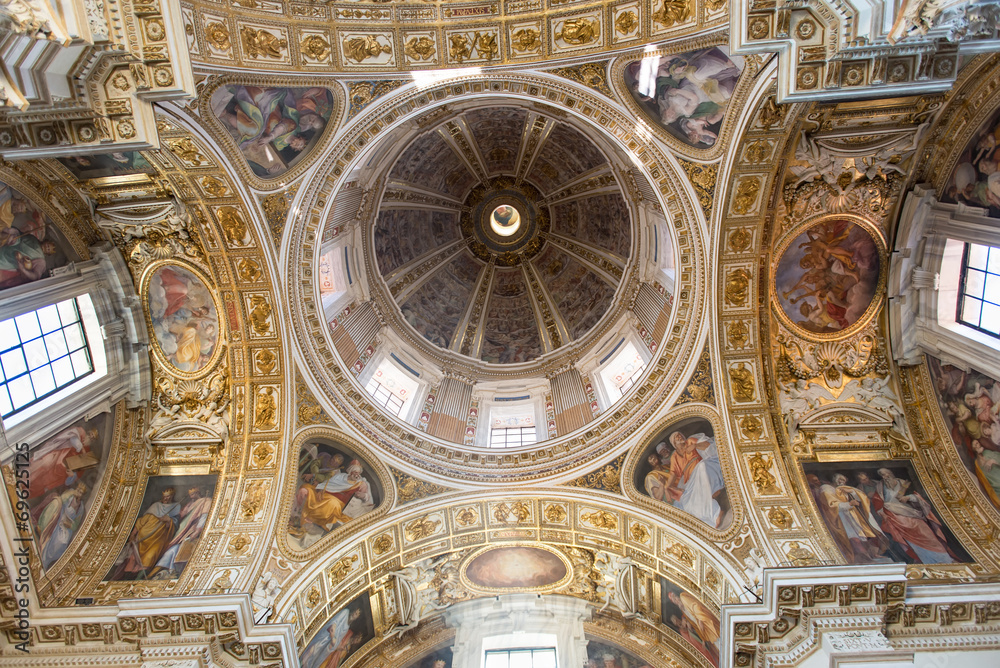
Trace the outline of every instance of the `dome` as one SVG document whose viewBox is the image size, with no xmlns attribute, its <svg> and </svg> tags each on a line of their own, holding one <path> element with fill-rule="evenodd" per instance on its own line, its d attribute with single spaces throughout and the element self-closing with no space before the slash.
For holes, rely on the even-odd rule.
<svg viewBox="0 0 1000 668">
<path fill-rule="evenodd" d="M 632 250 L 632 215 L 605 149 L 567 122 L 514 105 L 471 108 L 450 115 L 412 137 L 391 164 L 374 224 L 372 246 L 378 273 L 407 326 L 424 342 L 446 352 L 490 364 L 508 365 L 531 362 L 585 338 L 611 310 Z"/>
</svg>

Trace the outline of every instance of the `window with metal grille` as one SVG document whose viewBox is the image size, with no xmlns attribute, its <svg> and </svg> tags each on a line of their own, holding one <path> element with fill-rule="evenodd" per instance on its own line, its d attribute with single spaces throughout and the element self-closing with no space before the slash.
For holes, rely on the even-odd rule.
<svg viewBox="0 0 1000 668">
<path fill-rule="evenodd" d="M 536 427 L 533 426 L 529 427 L 503 428 L 491 428 L 489 448 L 512 448 L 532 444 L 537 442 Z"/>
<path fill-rule="evenodd" d="M 0 417 L 6 418 L 34 404 L 76 381 L 95 372 L 85 331 L 76 299 L 68 299 L 0 322 Z"/>
<path fill-rule="evenodd" d="M 502 649 L 486 650 L 484 668 L 556 668 L 556 648 L 524 648 L 522 649 Z"/>
<path fill-rule="evenodd" d="M 381 383 L 373 377 L 367 384 L 366 389 L 372 396 L 377 404 L 393 414 L 399 416 L 404 406 L 404 402 Z"/>
<path fill-rule="evenodd" d="M 619 396 L 623 396 L 632 385 L 640 378 L 647 365 L 643 364 L 634 369 L 622 382 L 618 388 L 619 392 Z"/>
<path fill-rule="evenodd" d="M 956 321 L 996 338 L 1000 338 L 1000 248 L 971 243 L 965 243 L 960 284 L 960 294 L 957 305 Z"/>
</svg>

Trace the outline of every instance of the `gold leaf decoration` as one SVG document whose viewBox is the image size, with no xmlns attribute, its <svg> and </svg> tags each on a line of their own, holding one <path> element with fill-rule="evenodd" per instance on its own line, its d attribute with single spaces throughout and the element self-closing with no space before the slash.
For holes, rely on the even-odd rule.
<svg viewBox="0 0 1000 668">
<path fill-rule="evenodd" d="M 395 480 L 398 493 L 398 499 L 400 503 L 406 503 L 438 494 L 446 493 L 454 490 L 437 484 L 418 479 L 395 469 L 390 469 Z"/>
<path fill-rule="evenodd" d="M 597 470 L 566 483 L 569 486 L 597 489 L 615 493 L 621 493 L 620 480 L 620 471 L 625 458 L 625 453 L 614 461 Z"/>
<path fill-rule="evenodd" d="M 699 203 L 704 211 L 706 219 L 711 219 L 711 212 L 718 172 L 718 164 L 706 165 L 678 158 L 679 163 L 694 187 Z"/>
<path fill-rule="evenodd" d="M 615 98 L 607 82 L 606 73 L 606 61 L 581 64 L 576 66 L 555 69 L 550 72 L 584 85 L 609 97 Z"/>
<path fill-rule="evenodd" d="M 677 405 L 693 402 L 703 402 L 715 404 L 714 386 L 712 378 L 711 361 L 707 343 L 706 343 L 694 372 L 686 387 L 677 401 Z"/>
</svg>

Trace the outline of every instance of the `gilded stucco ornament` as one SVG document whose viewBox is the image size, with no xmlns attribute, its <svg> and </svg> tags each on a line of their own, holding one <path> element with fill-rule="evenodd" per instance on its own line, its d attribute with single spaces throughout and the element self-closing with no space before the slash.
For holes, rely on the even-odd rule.
<svg viewBox="0 0 1000 668">
<path fill-rule="evenodd" d="M 344 53 L 345 57 L 355 61 L 361 63 L 368 59 L 377 58 L 384 54 L 392 54 L 392 49 L 391 45 L 380 43 L 376 35 L 364 35 L 351 37 L 344 40 L 343 45 Z"/>
<path fill-rule="evenodd" d="M 254 60 L 261 57 L 279 59 L 284 58 L 284 52 L 288 46 L 288 41 L 264 29 L 256 29 L 245 26 L 240 29 L 240 36 L 245 54 Z"/>
<path fill-rule="evenodd" d="M 587 18 L 580 18 L 566 20 L 558 31 L 554 35 L 555 39 L 564 41 L 568 44 L 577 45 L 585 45 L 595 41 L 600 35 L 600 25 L 596 20 Z"/>
<path fill-rule="evenodd" d="M 669 28 L 687 21 L 691 18 L 692 14 L 693 4 L 693 0 L 662 0 L 660 8 L 653 12 L 651 16 L 652 20 L 665 28 Z"/>
</svg>

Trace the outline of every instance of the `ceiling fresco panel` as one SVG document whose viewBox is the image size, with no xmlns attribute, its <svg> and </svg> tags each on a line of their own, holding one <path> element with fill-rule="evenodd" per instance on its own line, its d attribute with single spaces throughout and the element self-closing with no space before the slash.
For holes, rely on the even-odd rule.
<svg viewBox="0 0 1000 668">
<path fill-rule="evenodd" d="M 598 322 L 611 306 L 615 288 L 568 254 L 550 246 L 547 251 L 533 261 L 546 288 L 552 296 L 559 311 L 566 323 L 571 335 L 574 339 L 579 338 Z"/>
<path fill-rule="evenodd" d="M 387 276 L 403 265 L 459 237 L 456 213 L 418 209 L 387 209 L 380 211 L 374 233 L 375 248 L 379 261 L 379 269 L 383 276 Z"/>
<path fill-rule="evenodd" d="M 475 175 L 471 173 L 465 164 L 440 135 L 433 131 L 423 134 L 411 143 L 397 160 L 389 175 L 391 179 L 409 183 L 456 198 L 461 199 L 476 181 Z"/>
<path fill-rule="evenodd" d="M 486 162 L 487 171 L 492 175 L 513 174 L 527 114 L 526 110 L 515 108 L 481 108 L 468 111 L 465 115 L 469 126 L 478 144 L 480 153 Z"/>
<path fill-rule="evenodd" d="M 467 253 L 463 253 L 437 272 L 400 305 L 405 320 L 430 342 L 443 348 L 447 348 L 451 346 L 456 331 L 472 296 L 476 281 L 483 266 Z"/>
<path fill-rule="evenodd" d="M 49 276 L 53 269 L 64 266 L 75 256 L 60 230 L 42 210 L 23 194 L 9 185 L 0 182 L 0 282 L 0 290 L 30 283 Z"/>
<path fill-rule="evenodd" d="M 630 221 L 631 217 L 628 205 L 619 193 L 608 193 L 557 204 L 553 206 L 553 231 L 578 238 L 614 255 L 628 259 L 631 244 Z"/>
<path fill-rule="evenodd" d="M 563 123 L 556 123 L 541 147 L 539 155 L 527 177 L 541 189 L 543 193 L 550 193 L 577 177 L 606 163 L 607 159 L 594 144 L 575 129 Z"/>
<path fill-rule="evenodd" d="M 496 271 L 494 288 L 487 307 L 483 330 L 483 341 L 479 357 L 485 361 L 502 364 L 524 362 L 541 355 L 542 347 L 536 317 L 531 305 L 527 287 L 520 269 Z"/>
</svg>

